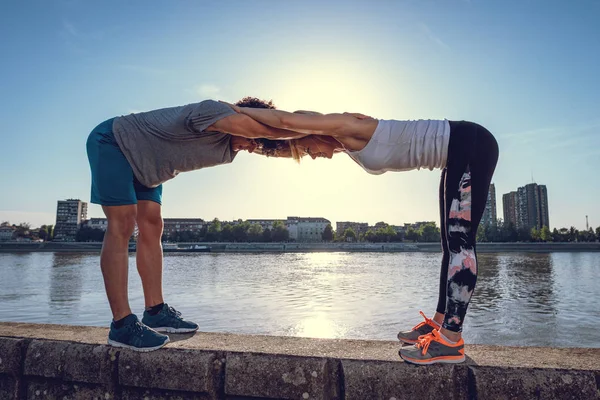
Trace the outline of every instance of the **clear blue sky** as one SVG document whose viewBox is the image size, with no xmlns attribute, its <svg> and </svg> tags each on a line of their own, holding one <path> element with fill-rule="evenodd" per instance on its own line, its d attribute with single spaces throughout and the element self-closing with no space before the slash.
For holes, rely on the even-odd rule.
<svg viewBox="0 0 600 400">
<path fill-rule="evenodd" d="M 60 0 L 5 2 L 0 15 L 0 136 L 0 219 L 14 222 L 53 223 L 57 199 L 76 198 L 89 201 L 89 169 L 84 143 L 92 127 L 112 116 L 214 98 L 232 101 L 247 95 L 271 99 L 283 110 L 312 109 L 324 112 L 358 111 L 382 118 L 408 119 L 429 118 L 465 119 L 481 123 L 495 134 L 502 149 L 495 181 L 500 215 L 502 195 L 534 180 L 548 187 L 551 225 L 584 227 L 586 213 L 594 227 L 599 226 L 600 114 L 600 1 L 395 1 L 383 2 L 263 1 L 177 2 Z M 333 220 L 400 223 L 438 219 L 437 191 L 439 171 L 420 171 L 369 176 L 342 153 L 331 160 L 304 160 L 302 164 L 242 154 L 232 164 L 183 174 L 164 185 L 164 217 L 241 218 L 284 218 L 289 215 L 320 216 Z M 90 216 L 102 216 L 99 206 L 90 206 Z"/>
</svg>

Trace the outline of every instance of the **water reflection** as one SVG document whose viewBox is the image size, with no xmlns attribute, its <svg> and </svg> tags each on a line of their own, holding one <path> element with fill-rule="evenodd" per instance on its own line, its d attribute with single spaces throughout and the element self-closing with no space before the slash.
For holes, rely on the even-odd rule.
<svg viewBox="0 0 600 400">
<path fill-rule="evenodd" d="M 83 261 L 88 255 L 76 253 L 71 254 L 67 253 L 54 253 L 52 261 L 52 266 L 50 271 L 49 312 L 51 317 L 76 315 L 80 303 L 82 292 L 83 266 Z"/>
</svg>

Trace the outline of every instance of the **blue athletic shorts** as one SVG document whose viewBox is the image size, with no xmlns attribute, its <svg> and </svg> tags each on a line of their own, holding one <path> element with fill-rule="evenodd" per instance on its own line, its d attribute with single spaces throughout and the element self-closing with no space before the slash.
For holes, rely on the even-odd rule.
<svg viewBox="0 0 600 400">
<path fill-rule="evenodd" d="M 135 178 L 132 168 L 120 148 L 112 130 L 114 117 L 94 127 L 87 140 L 87 153 L 90 165 L 92 181 L 91 188 L 91 203 L 100 204 L 106 206 L 112 206 L 138 204 L 138 200 L 148 200 L 161 204 L 162 196 L 162 184 L 154 188 L 145 187 Z"/>
</svg>

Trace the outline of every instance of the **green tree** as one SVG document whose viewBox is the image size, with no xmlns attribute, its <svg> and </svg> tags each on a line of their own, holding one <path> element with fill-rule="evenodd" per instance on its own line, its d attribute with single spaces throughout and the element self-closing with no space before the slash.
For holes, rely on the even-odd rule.
<svg viewBox="0 0 600 400">
<path fill-rule="evenodd" d="M 221 228 L 221 223 L 218 218 L 215 218 L 211 223 L 207 231 L 206 238 L 207 241 L 218 241 L 220 240 Z"/>
<path fill-rule="evenodd" d="M 76 242 L 102 242 L 104 238 L 105 232 L 104 230 L 96 228 L 92 228 L 85 226 L 79 229 L 76 234 Z"/>
<path fill-rule="evenodd" d="M 544 225 L 541 230 L 539 234 L 541 241 L 545 242 L 549 242 L 552 241 L 552 235 L 549 228 L 548 227 Z"/>
<path fill-rule="evenodd" d="M 599 241 L 600 241 L 600 226 L 598 227 L 597 227 L 595 231 L 596 235 L 596 240 Z"/>
<path fill-rule="evenodd" d="M 344 232 L 344 234 L 343 236 L 345 241 L 349 241 L 353 242 L 356 241 L 356 235 L 355 231 L 351 228 L 347 228 Z"/>
<path fill-rule="evenodd" d="M 38 232 L 38 236 L 41 240 L 46 241 L 48 237 L 48 232 L 47 227 L 46 225 L 42 225 L 39 229 Z"/>
<path fill-rule="evenodd" d="M 537 228 L 533 227 L 530 231 L 530 236 L 532 241 L 535 242 L 539 241 L 540 237 L 540 232 Z"/>
<path fill-rule="evenodd" d="M 440 231 L 437 227 L 435 222 L 429 222 L 429 223 L 422 225 L 419 229 L 418 233 L 421 241 L 426 242 L 435 242 L 440 240 Z"/>
<path fill-rule="evenodd" d="M 234 237 L 233 226 L 230 224 L 224 224 L 221 229 L 220 236 L 221 240 L 225 242 L 232 242 L 234 241 Z"/>
<path fill-rule="evenodd" d="M 369 242 L 375 242 L 375 234 L 372 229 L 368 229 L 366 233 L 365 231 L 364 237 L 364 241 L 365 240 Z"/>
<path fill-rule="evenodd" d="M 477 231 L 476 237 L 476 241 L 479 242 L 487 242 L 486 229 L 484 225 L 482 224 L 480 224 Z"/>
<path fill-rule="evenodd" d="M 557 228 L 554 228 L 552 232 L 552 241 L 555 242 L 559 242 L 561 241 L 561 237 L 559 232 Z"/>
<path fill-rule="evenodd" d="M 574 242 L 577 241 L 578 231 L 575 227 L 571 226 L 569 230 L 569 240 L 570 242 Z"/>
<path fill-rule="evenodd" d="M 271 242 L 272 240 L 272 231 L 268 228 L 263 231 L 262 240 L 264 242 Z"/>
<path fill-rule="evenodd" d="M 250 224 L 247 222 L 239 222 L 238 220 L 238 224 L 234 225 L 233 230 L 234 240 L 237 242 L 246 242 L 248 241 L 248 237 L 247 233 Z"/>
<path fill-rule="evenodd" d="M 16 226 L 16 230 L 15 233 L 16 237 L 23 238 L 30 237 L 30 233 L 31 225 L 28 223 L 20 223 L 20 224 Z"/>
<path fill-rule="evenodd" d="M 48 236 L 47 237 L 47 241 L 51 241 L 53 239 L 54 233 L 54 225 L 47 225 Z"/>
<path fill-rule="evenodd" d="M 289 239 L 289 232 L 287 228 L 283 223 L 282 221 L 276 221 L 273 225 L 272 237 L 273 241 L 278 242 L 288 241 Z"/>
<path fill-rule="evenodd" d="M 411 241 L 413 241 L 414 242 L 419 240 L 419 235 L 417 231 L 411 226 L 406 230 L 405 239 Z"/>
<path fill-rule="evenodd" d="M 254 223 L 256 224 L 251 224 L 248 230 L 247 237 L 248 235 L 248 240 L 252 242 L 258 242 L 262 240 L 263 236 L 263 229 L 261 225 Z"/>
<path fill-rule="evenodd" d="M 331 242 L 334 238 L 334 232 L 332 227 L 331 224 L 328 224 L 323 231 L 321 237 L 322 235 L 322 240 L 326 242 Z"/>
</svg>

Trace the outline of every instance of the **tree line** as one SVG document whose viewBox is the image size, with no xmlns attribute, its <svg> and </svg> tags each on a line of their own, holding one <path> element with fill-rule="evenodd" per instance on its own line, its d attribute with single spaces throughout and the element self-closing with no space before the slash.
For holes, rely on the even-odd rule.
<svg viewBox="0 0 600 400">
<path fill-rule="evenodd" d="M 194 231 L 178 231 L 168 234 L 163 234 L 162 240 L 168 242 L 285 242 L 290 240 L 289 231 L 282 221 L 275 222 L 272 228 L 263 229 L 260 225 L 240 220 L 236 224 L 220 222 L 216 217 L 209 225 Z M 545 226 L 540 229 L 516 228 L 512 223 L 506 223 L 500 219 L 495 224 L 485 225 L 480 225 L 477 234 L 477 242 L 591 242 L 600 241 L 600 227 L 580 231 L 574 227 L 555 229 L 551 230 Z M 420 225 L 417 229 L 410 227 L 403 233 L 397 232 L 393 227 L 380 221 L 375 228 L 369 228 L 366 232 L 358 233 L 351 228 L 346 229 L 343 233 L 338 234 L 329 223 L 321 234 L 321 240 L 327 242 L 370 242 L 374 243 L 407 241 L 414 242 L 436 242 L 440 240 L 440 231 L 435 222 Z M 21 223 L 17 225 L 11 225 L 6 220 L 0 226 L 11 226 L 14 230 L 13 238 L 22 239 L 49 241 L 53 239 L 54 225 L 43 225 L 39 228 L 31 228 L 30 223 Z M 75 240 L 79 242 L 102 242 L 105 232 L 101 229 L 82 226 L 77 232 Z"/>
<path fill-rule="evenodd" d="M 546 225 L 540 229 L 534 228 L 521 228 L 517 229 L 512 223 L 507 223 L 499 219 L 496 224 L 484 225 L 480 225 L 477 234 L 477 241 L 480 242 L 593 242 L 600 241 L 600 226 L 594 229 L 590 227 L 588 230 L 579 230 L 572 226 L 569 229 L 564 227 L 559 229 L 555 228 L 551 231 Z"/>
<path fill-rule="evenodd" d="M 7 221 L 3 221 L 5 222 L 0 223 L 0 227 L 11 227 L 14 229 L 13 238 L 15 239 L 38 240 L 49 241 L 53 239 L 54 231 L 54 225 L 43 225 L 38 228 L 31 228 L 31 224 L 24 222 L 17 225 L 13 224 L 12 225 Z"/>
</svg>

